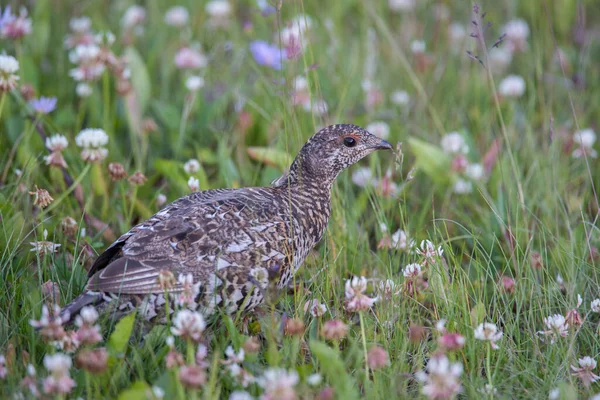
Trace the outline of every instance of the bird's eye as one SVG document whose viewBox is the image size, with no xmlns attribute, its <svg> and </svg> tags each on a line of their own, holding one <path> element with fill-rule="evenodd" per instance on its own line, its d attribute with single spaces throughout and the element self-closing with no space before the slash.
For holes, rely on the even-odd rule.
<svg viewBox="0 0 600 400">
<path fill-rule="evenodd" d="M 357 143 L 356 139 L 350 136 L 348 136 L 344 138 L 344 145 L 347 147 L 354 147 Z"/>
</svg>

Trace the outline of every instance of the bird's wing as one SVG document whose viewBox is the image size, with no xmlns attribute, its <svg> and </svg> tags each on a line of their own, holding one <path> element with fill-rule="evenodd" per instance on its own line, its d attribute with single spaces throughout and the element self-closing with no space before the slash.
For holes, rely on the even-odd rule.
<svg viewBox="0 0 600 400">
<path fill-rule="evenodd" d="M 169 270 L 176 276 L 180 273 L 192 273 L 196 280 L 206 281 L 219 269 L 234 266 L 247 266 L 290 261 L 285 253 L 289 253 L 288 229 L 280 210 L 271 203 L 268 188 L 251 188 L 247 189 L 209 191 L 196 193 L 182 198 L 167 206 L 160 212 L 123 235 L 100 255 L 89 272 L 90 278 L 86 289 L 93 291 L 130 294 L 162 293 L 157 280 L 161 270 Z M 176 285 L 171 291 L 181 291 L 183 287 Z"/>
</svg>

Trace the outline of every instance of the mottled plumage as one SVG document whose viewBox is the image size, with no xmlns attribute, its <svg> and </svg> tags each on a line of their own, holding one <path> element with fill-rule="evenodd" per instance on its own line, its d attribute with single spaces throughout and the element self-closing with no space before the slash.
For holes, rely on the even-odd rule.
<svg viewBox="0 0 600 400">
<path fill-rule="evenodd" d="M 311 250 L 321 239 L 326 229 L 330 213 L 330 197 L 332 184 L 341 171 L 377 149 L 391 149 L 391 145 L 357 126 L 344 124 L 329 126 L 316 133 L 303 147 L 292 164 L 289 171 L 274 182 L 272 187 L 256 187 L 236 189 L 219 189 L 193 193 L 175 201 L 147 220 L 137 225 L 124 234 L 98 257 L 89 272 L 89 280 L 85 292 L 64 309 L 73 316 L 85 305 L 109 302 L 126 311 L 145 303 L 144 315 L 149 319 L 153 318 L 165 302 L 158 278 L 161 271 L 169 270 L 176 276 L 191 273 L 195 282 L 200 282 L 200 295 L 195 299 L 204 312 L 210 312 L 218 306 L 228 313 L 251 309 L 260 304 L 268 286 L 285 287 Z M 168 291 L 174 295 L 185 290 L 181 283 L 177 283 Z"/>
</svg>

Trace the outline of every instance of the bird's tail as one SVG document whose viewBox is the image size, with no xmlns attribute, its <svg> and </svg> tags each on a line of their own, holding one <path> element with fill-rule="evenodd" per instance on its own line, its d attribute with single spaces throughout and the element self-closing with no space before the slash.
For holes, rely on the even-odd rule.
<svg viewBox="0 0 600 400">
<path fill-rule="evenodd" d="M 76 298 L 71 302 L 62 308 L 60 315 L 66 321 L 73 321 L 76 315 L 78 315 L 81 309 L 86 306 L 91 305 L 96 305 L 99 303 L 103 302 L 103 294 L 98 292 L 87 291 Z"/>
</svg>

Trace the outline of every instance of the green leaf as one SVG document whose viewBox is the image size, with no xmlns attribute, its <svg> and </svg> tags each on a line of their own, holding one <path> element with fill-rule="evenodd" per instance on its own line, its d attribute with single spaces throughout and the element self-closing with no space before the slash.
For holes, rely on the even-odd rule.
<svg viewBox="0 0 600 400">
<path fill-rule="evenodd" d="M 128 61 L 128 65 L 131 71 L 131 82 L 134 90 L 137 96 L 137 100 L 140 114 L 143 116 L 148 106 L 151 95 L 151 83 L 147 69 L 144 61 L 137 50 L 132 47 L 128 47 L 125 51 L 125 55 Z"/>
<path fill-rule="evenodd" d="M 359 398 L 358 392 L 352 378 L 346 371 L 344 362 L 341 359 L 338 351 L 331 348 L 324 343 L 317 341 L 310 341 L 310 349 L 319 362 L 321 370 L 326 377 L 328 377 L 335 390 L 336 398 L 350 400 Z"/>
<path fill-rule="evenodd" d="M 178 129 L 181 117 L 181 110 L 177 108 L 174 104 L 168 103 L 163 102 L 155 99 L 152 103 L 152 111 L 157 117 L 160 122 L 161 123 L 166 126 L 168 132 L 176 132 Z"/>
<path fill-rule="evenodd" d="M 148 400 L 148 391 L 151 390 L 150 386 L 146 382 L 142 381 L 137 381 L 132 384 L 129 388 L 122 391 L 118 396 L 118 400 Z"/>
<path fill-rule="evenodd" d="M 117 323 L 114 331 L 110 336 L 108 343 L 108 347 L 115 353 L 123 353 L 126 351 L 129 339 L 130 339 L 133 330 L 136 314 L 136 312 L 134 312 L 124 317 Z"/>
<path fill-rule="evenodd" d="M 417 169 L 424 172 L 434 181 L 442 184 L 446 184 L 453 179 L 453 177 L 450 172 L 451 162 L 451 158 L 438 147 L 420 140 L 411 137 L 408 142 L 415 156 Z"/>
<path fill-rule="evenodd" d="M 247 150 L 248 155 L 254 160 L 261 162 L 268 165 L 278 167 L 284 170 L 288 168 L 292 161 L 292 157 L 286 152 L 281 150 L 265 147 L 248 147 Z"/>
</svg>

